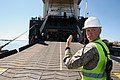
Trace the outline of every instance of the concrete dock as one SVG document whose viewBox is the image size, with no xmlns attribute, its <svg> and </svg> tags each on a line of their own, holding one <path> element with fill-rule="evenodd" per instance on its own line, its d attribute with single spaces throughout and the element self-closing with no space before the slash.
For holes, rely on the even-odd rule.
<svg viewBox="0 0 120 80">
<path fill-rule="evenodd" d="M 64 64 L 63 61 L 64 54 L 65 48 L 65 42 L 49 42 L 49 41 L 45 43 L 49 45 L 36 44 L 30 47 L 29 48 L 10 56 L 6 57 L 2 59 L 0 59 L 0 80 L 80 80 L 81 78 L 81 74 L 80 70 L 76 69 L 77 70 L 68 70 Z M 114 62 L 112 73 L 112 78 L 113 76 L 114 80 L 120 80 L 120 63 L 113 60 Z M 82 45 L 78 43 L 72 43 L 71 48 L 72 46 L 72 52 L 74 53 L 82 47 L 84 45 Z"/>
</svg>

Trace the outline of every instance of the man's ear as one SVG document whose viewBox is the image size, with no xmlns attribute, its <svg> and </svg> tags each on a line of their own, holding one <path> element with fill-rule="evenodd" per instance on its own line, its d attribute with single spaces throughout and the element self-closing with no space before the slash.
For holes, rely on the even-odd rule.
<svg viewBox="0 0 120 80">
<path fill-rule="evenodd" d="M 102 29 L 101 28 L 98 29 L 99 33 L 99 35 L 102 31 Z"/>
<path fill-rule="evenodd" d="M 102 32 L 102 28 L 100 28 L 100 32 Z"/>
</svg>

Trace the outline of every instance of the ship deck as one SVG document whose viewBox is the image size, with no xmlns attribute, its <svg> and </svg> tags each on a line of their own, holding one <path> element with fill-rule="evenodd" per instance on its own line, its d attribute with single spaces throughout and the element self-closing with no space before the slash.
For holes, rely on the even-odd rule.
<svg viewBox="0 0 120 80">
<path fill-rule="evenodd" d="M 76 69 L 77 70 L 68 70 L 64 64 L 63 61 L 65 45 L 65 42 L 50 42 L 48 41 L 45 43 L 49 45 L 36 44 L 16 54 L 6 57 L 2 59 L 0 59 L 0 80 L 80 80 L 81 76 L 81 74 L 80 70 Z M 120 80 L 120 63 L 113 60 L 114 61 L 112 73 L 112 78 L 113 76 L 114 80 Z M 78 43 L 72 43 L 71 48 L 72 46 L 72 52 L 74 53 L 82 47 L 84 45 L 82 45 Z"/>
</svg>

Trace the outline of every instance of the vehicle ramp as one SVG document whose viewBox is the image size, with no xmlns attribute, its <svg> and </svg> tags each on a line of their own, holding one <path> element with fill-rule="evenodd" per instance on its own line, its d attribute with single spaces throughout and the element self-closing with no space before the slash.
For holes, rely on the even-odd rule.
<svg viewBox="0 0 120 80">
<path fill-rule="evenodd" d="M 16 54 L 6 57 L 2 59 L 0 59 L 0 80 L 80 80 L 81 78 L 81 74 L 80 69 L 74 70 L 75 69 L 69 70 L 67 69 L 63 62 L 64 53 L 65 49 L 65 42 L 53 42 L 47 41 L 45 45 L 43 44 L 36 44 L 27 49 L 23 50 L 24 51 L 19 52 Z M 120 74 L 120 64 L 114 61 L 114 67 L 112 75 L 115 80 L 120 80 L 119 76 Z M 71 44 L 72 50 L 70 50 L 74 53 L 78 50 L 84 46 L 75 42 Z"/>
</svg>

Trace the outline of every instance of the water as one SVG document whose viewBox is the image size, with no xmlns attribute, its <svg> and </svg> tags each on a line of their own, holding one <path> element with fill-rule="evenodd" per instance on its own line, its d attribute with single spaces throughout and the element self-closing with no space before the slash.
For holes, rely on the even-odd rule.
<svg viewBox="0 0 120 80">
<path fill-rule="evenodd" d="M 19 48 L 28 44 L 28 41 L 26 40 L 16 40 L 18 41 L 14 41 L 9 44 L 10 45 L 5 46 L 2 50 L 10 50 L 17 49 L 18 51 Z M 5 44 L 10 41 L 0 41 L 0 46 L 4 45 Z"/>
</svg>

